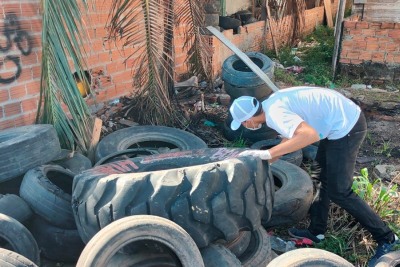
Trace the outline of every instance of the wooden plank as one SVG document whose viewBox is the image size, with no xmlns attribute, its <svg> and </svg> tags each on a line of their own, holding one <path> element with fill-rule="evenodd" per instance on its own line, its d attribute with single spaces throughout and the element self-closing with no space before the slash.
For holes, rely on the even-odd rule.
<svg viewBox="0 0 400 267">
<path fill-rule="evenodd" d="M 92 162 L 93 164 L 95 161 L 95 150 L 100 138 L 101 131 L 102 127 L 102 120 L 98 118 L 95 118 L 94 120 L 92 133 L 92 137 L 88 151 L 88 157 Z"/>
<path fill-rule="evenodd" d="M 336 17 L 335 34 L 335 42 L 332 60 L 332 67 L 333 71 L 332 76 L 333 74 L 333 79 L 335 79 L 336 73 L 337 63 L 339 55 L 339 49 L 341 41 L 342 33 L 342 25 L 344 17 L 344 15 L 346 7 L 346 0 L 339 0 L 339 5 Z"/>
<path fill-rule="evenodd" d="M 327 19 L 327 23 L 329 27 L 333 27 L 332 8 L 331 10 L 331 0 L 324 0 L 324 5 L 326 17 Z"/>
<path fill-rule="evenodd" d="M 210 26 L 205 27 L 224 44 L 238 56 L 252 71 L 264 81 L 271 90 L 275 92 L 279 90 L 279 89 L 260 68 L 244 53 L 240 50 L 232 43 L 218 30 L 214 27 Z"/>
<path fill-rule="evenodd" d="M 269 27 L 271 34 L 271 36 L 272 40 L 276 55 L 278 58 L 279 54 L 277 44 L 274 35 L 275 35 L 274 26 L 271 22 L 272 16 L 271 18 L 271 13 L 269 5 L 269 1 L 267 0 L 266 1 L 266 7 L 268 18 Z"/>
</svg>

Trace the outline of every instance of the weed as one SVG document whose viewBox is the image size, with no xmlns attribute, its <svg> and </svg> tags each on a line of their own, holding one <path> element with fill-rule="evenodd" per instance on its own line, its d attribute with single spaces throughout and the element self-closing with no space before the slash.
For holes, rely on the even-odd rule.
<svg viewBox="0 0 400 267">
<path fill-rule="evenodd" d="M 278 81 L 284 82 L 286 84 L 293 86 L 299 86 L 303 84 L 303 83 L 298 80 L 296 75 L 292 73 L 286 72 L 284 69 L 276 68 L 274 73 L 275 75 L 275 80 Z"/>
<path fill-rule="evenodd" d="M 381 148 L 374 150 L 374 153 L 377 154 L 383 155 L 387 157 L 389 157 L 391 156 L 391 152 L 393 149 L 390 143 L 390 141 L 383 141 L 382 146 Z"/>
<path fill-rule="evenodd" d="M 327 235 L 323 241 L 317 244 L 316 245 L 315 247 L 329 251 L 338 255 L 345 255 L 345 253 L 348 249 L 348 247 L 345 235 Z"/>
<path fill-rule="evenodd" d="M 393 184 L 385 185 L 380 179 L 376 179 L 372 182 L 370 182 L 367 168 L 363 168 L 360 173 L 361 175 L 355 177 L 353 183 L 352 188 L 355 193 L 361 198 L 367 202 L 379 215 L 383 219 L 389 219 L 394 216 L 398 216 L 397 207 L 392 205 L 395 203 L 399 203 L 399 198 L 397 190 L 397 184 Z"/>
<path fill-rule="evenodd" d="M 335 204 L 331 204 L 328 227 L 328 231 L 331 235 L 327 235 L 326 240 L 319 245 L 322 248 L 337 254 L 351 262 L 356 266 L 364 266 L 373 253 L 374 243 L 371 235 L 356 222 L 353 217 Z M 372 209 L 380 216 L 398 236 L 400 232 L 400 213 L 397 209 L 400 204 L 400 199 L 397 190 L 397 184 L 386 184 L 378 178 L 371 182 L 367 168 L 363 168 L 358 176 L 354 177 L 352 188 L 357 195 L 369 204 Z"/>
<path fill-rule="evenodd" d="M 224 147 L 239 148 L 243 148 L 248 147 L 247 141 L 245 140 L 241 137 L 239 137 L 239 138 L 235 140 L 230 142 L 228 141 L 224 143 Z"/>
<path fill-rule="evenodd" d="M 376 141 L 375 140 L 372 136 L 370 132 L 367 132 L 366 139 L 369 145 L 370 144 L 371 146 L 375 146 Z"/>
</svg>

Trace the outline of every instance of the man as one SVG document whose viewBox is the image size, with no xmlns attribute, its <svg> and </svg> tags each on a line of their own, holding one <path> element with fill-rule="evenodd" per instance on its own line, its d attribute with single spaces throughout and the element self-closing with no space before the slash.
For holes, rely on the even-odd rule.
<svg viewBox="0 0 400 267">
<path fill-rule="evenodd" d="M 367 129 L 366 120 L 360 108 L 354 103 L 336 91 L 323 88 L 301 87 L 295 87 L 277 91 L 261 103 L 255 97 L 243 96 L 234 100 L 230 108 L 233 119 L 231 126 L 232 130 L 236 130 L 242 125 L 247 128 L 253 130 L 259 129 L 263 123 L 275 130 L 287 140 L 268 150 L 246 150 L 240 155 L 250 155 L 259 157 L 264 160 L 274 160 L 283 155 L 300 149 L 315 142 L 320 141 L 316 159 L 321 168 L 318 177 L 321 183 L 320 191 L 310 208 L 310 214 L 311 222 L 308 229 L 289 228 L 289 234 L 294 237 L 301 238 L 307 237 L 317 243 L 324 239 L 324 234 L 326 230 L 330 200 L 346 210 L 366 229 L 370 232 L 378 244 L 375 255 L 370 259 L 369 266 L 374 266 L 379 257 L 391 251 L 398 242 L 398 238 L 369 206 L 352 191 L 353 175 L 358 151 L 365 137 Z"/>
</svg>

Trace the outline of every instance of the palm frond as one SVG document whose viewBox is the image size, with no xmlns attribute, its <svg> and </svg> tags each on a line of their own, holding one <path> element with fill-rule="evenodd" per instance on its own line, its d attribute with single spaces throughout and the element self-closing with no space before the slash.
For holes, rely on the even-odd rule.
<svg viewBox="0 0 400 267">
<path fill-rule="evenodd" d="M 208 79 L 212 79 L 212 71 L 210 58 L 212 54 L 211 46 L 208 43 L 207 36 L 201 34 L 199 29 L 204 25 L 204 2 L 209 2 L 202 0 L 186 0 L 180 2 L 182 3 L 176 7 L 176 24 L 187 25 L 187 29 L 185 32 L 185 41 L 183 49 L 187 51 L 187 57 L 186 62 L 189 66 L 191 72 L 196 75 L 204 75 Z"/>
<path fill-rule="evenodd" d="M 37 114 L 37 123 L 44 123 L 53 124 L 58 134 L 62 147 L 69 149 L 74 149 L 77 145 L 83 153 L 86 153 L 90 145 L 92 122 L 89 109 L 86 103 L 80 94 L 75 80 L 73 76 L 73 71 L 77 71 L 79 78 L 83 81 L 88 82 L 84 73 L 85 67 L 83 61 L 84 56 L 83 45 L 85 41 L 82 34 L 84 31 L 81 8 L 76 0 L 42 0 L 42 15 L 43 19 L 42 44 L 43 49 L 42 58 L 41 86 L 39 106 Z M 86 6 L 86 2 L 82 0 L 83 5 Z"/>
<path fill-rule="evenodd" d="M 157 124 L 171 124 L 174 118 L 170 115 L 174 112 L 171 103 L 171 87 L 173 83 L 174 72 L 173 43 L 173 0 L 164 1 L 136 0 L 113 0 L 111 5 L 112 9 L 107 23 L 110 39 L 122 39 L 125 46 L 133 47 L 133 52 L 129 58 L 133 58 L 134 76 L 134 84 L 136 91 L 136 97 L 142 99 L 137 103 L 141 106 L 135 109 L 146 111 L 138 114 L 139 120 L 144 123 Z"/>
</svg>

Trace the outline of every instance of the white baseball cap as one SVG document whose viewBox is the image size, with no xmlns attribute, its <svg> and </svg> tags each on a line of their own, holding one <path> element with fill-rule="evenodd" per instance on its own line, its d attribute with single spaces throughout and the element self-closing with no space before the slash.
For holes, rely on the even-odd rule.
<svg viewBox="0 0 400 267">
<path fill-rule="evenodd" d="M 231 123 L 231 129 L 233 130 L 237 130 L 241 125 L 241 123 L 249 119 L 255 115 L 259 108 L 260 103 L 259 102 L 255 97 L 247 96 L 242 96 L 234 100 L 229 110 L 231 114 L 233 119 Z"/>
</svg>

